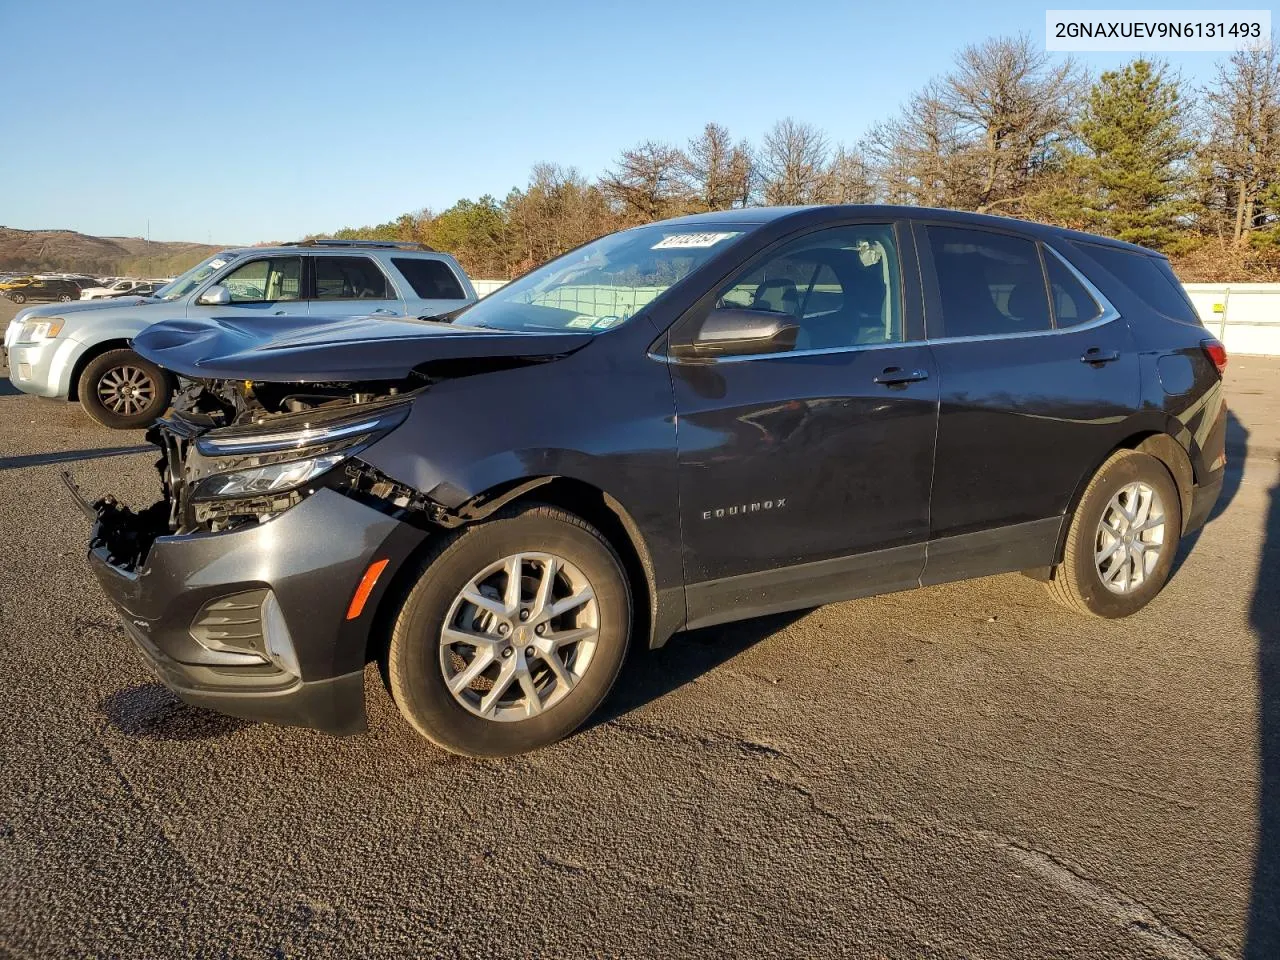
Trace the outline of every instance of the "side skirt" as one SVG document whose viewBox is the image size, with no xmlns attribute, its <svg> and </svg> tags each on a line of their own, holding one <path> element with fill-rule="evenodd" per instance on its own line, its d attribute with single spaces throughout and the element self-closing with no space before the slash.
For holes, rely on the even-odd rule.
<svg viewBox="0 0 1280 960">
<path fill-rule="evenodd" d="M 1047 569 L 1056 562 L 1055 554 L 1064 517 L 1059 516 L 910 545 L 690 584 L 686 590 L 688 620 L 683 629 L 694 629 L 727 622 L 930 585 L 1037 568 Z"/>
</svg>

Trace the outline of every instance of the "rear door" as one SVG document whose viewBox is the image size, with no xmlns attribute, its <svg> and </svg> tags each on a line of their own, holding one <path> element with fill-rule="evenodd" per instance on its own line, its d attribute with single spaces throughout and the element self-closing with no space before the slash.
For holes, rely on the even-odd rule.
<svg viewBox="0 0 1280 960">
<path fill-rule="evenodd" d="M 677 418 L 678 469 L 689 622 L 693 626 L 915 585 L 922 568 L 927 534 L 938 386 L 924 332 L 909 232 L 890 222 L 860 222 L 813 231 L 763 252 L 686 315 L 670 332 L 671 373 Z M 790 313 L 799 329 L 795 350 L 694 362 L 676 357 L 715 305 Z"/>
<path fill-rule="evenodd" d="M 312 280 L 311 315 L 318 317 L 387 316 L 405 316 L 405 304 L 377 261 L 369 256 L 355 254 L 351 255 L 317 255 L 306 258 L 310 265 Z"/>
<path fill-rule="evenodd" d="M 947 223 L 915 224 L 925 281 L 929 337 L 941 382 L 938 433 L 925 583 L 1051 564 L 1062 518 L 1080 481 L 1124 438 L 1125 422 L 1140 404 L 1140 375 L 1137 355 L 1127 324 L 1083 276 L 1040 241 L 1014 233 Z"/>
<path fill-rule="evenodd" d="M 422 317 L 437 316 L 458 309 L 472 301 L 462 282 L 445 260 L 426 257 L 393 256 L 390 261 L 400 275 L 410 315 Z"/>
<path fill-rule="evenodd" d="M 194 301 L 188 309 L 188 317 L 231 317 L 269 319 L 273 317 L 292 316 L 305 316 L 309 313 L 308 303 L 303 297 L 303 259 L 296 255 L 254 257 L 238 263 L 216 282 L 228 290 L 232 303 L 224 305 L 204 305 Z"/>
</svg>

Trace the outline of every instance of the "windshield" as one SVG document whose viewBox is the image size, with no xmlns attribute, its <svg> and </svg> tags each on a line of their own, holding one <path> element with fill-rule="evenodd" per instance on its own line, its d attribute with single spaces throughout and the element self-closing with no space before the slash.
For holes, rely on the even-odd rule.
<svg viewBox="0 0 1280 960">
<path fill-rule="evenodd" d="M 153 296 L 162 300 L 171 301 L 185 297 L 201 285 L 216 271 L 231 261 L 232 257 L 225 254 L 220 254 L 202 262 L 154 292 Z"/>
<path fill-rule="evenodd" d="M 668 225 L 656 224 L 606 236 L 553 261 L 489 295 L 456 317 L 456 322 L 470 326 L 519 331 L 558 331 L 597 332 L 617 327 L 720 250 L 740 238 L 744 230 L 721 230 L 705 225 Z"/>
</svg>

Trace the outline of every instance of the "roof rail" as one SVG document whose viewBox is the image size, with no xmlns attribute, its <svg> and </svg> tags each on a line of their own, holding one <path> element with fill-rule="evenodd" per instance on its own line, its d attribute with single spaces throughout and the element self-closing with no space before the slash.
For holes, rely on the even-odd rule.
<svg viewBox="0 0 1280 960">
<path fill-rule="evenodd" d="M 436 252 L 433 248 L 424 244 L 413 242 L 370 240 L 351 240 L 318 238 L 285 243 L 281 246 L 314 247 L 358 248 L 371 248 L 413 250 L 431 252 Z"/>
</svg>

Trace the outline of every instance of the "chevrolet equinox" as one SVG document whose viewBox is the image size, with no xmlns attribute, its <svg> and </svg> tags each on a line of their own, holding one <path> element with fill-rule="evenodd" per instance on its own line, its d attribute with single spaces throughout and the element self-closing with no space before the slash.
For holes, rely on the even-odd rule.
<svg viewBox="0 0 1280 960">
<path fill-rule="evenodd" d="M 160 450 L 161 500 L 138 512 L 107 497 L 84 506 L 94 519 L 90 562 L 138 648 L 166 684 L 188 702 L 239 716 L 348 733 L 365 728 L 363 668 L 374 661 L 406 721 L 437 745 L 465 755 L 503 756 L 547 745 L 577 729 L 611 690 L 631 639 L 657 648 L 681 630 L 880 593 L 1017 570 L 1044 581 L 1051 596 L 1079 613 L 1114 618 L 1140 611 L 1165 585 L 1181 538 L 1203 524 L 1221 489 L 1225 459 L 1224 348 L 1207 334 L 1163 255 L 1115 240 L 990 216 L 912 208 L 851 206 L 739 210 L 699 215 L 629 229 L 588 243 L 465 308 L 433 319 L 215 316 L 164 320 L 135 336 L 137 354 L 180 379 L 173 410 L 147 433 Z"/>
</svg>

